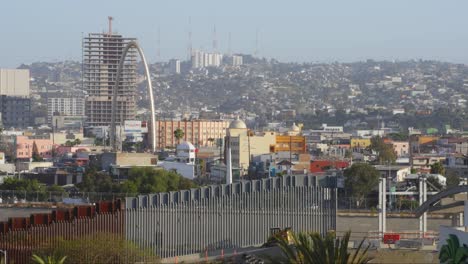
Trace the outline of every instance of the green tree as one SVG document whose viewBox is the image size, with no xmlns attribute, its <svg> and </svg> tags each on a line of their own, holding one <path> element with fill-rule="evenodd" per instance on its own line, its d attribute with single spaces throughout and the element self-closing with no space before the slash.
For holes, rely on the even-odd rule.
<svg viewBox="0 0 468 264">
<path fill-rule="evenodd" d="M 46 195 L 46 189 L 44 185 L 39 183 L 36 179 L 26 179 L 6 178 L 2 184 L 0 184 L 0 190 L 11 190 L 18 191 L 16 196 L 21 199 L 25 198 L 29 200 L 37 199 L 41 200 L 41 201 L 45 199 Z"/>
<path fill-rule="evenodd" d="M 349 263 L 358 264 L 369 263 L 372 259 L 367 255 L 370 245 L 364 248 L 364 239 L 362 240 L 357 248 L 351 252 L 348 251 L 348 244 L 350 239 L 351 233 L 349 230 L 341 239 L 336 237 L 335 232 L 330 232 L 324 237 L 317 233 L 300 233 L 297 235 L 291 234 L 292 240 L 291 242 L 288 236 L 279 236 L 279 247 L 281 250 L 283 256 L 270 260 L 274 263 L 311 263 L 342 264 Z M 292 246 L 290 245 L 292 241 Z"/>
<path fill-rule="evenodd" d="M 213 142 L 216 140 L 213 138 L 208 138 L 207 141 L 210 142 L 210 145 L 213 146 Z"/>
<path fill-rule="evenodd" d="M 380 173 L 371 165 L 364 163 L 355 163 L 344 171 L 345 181 L 345 192 L 356 200 L 357 206 L 360 206 L 365 197 L 369 195 L 375 188 L 378 185 Z"/>
<path fill-rule="evenodd" d="M 180 138 L 181 140 L 184 136 L 184 133 L 182 129 L 178 128 L 174 131 L 174 135 L 177 140 L 178 140 L 178 144 L 180 144 Z"/>
<path fill-rule="evenodd" d="M 379 164 L 395 163 L 397 157 L 392 145 L 390 144 L 386 144 L 383 139 L 379 136 L 378 136 L 376 137 L 371 138 L 371 144 L 370 149 L 374 151 L 378 154 L 378 160 Z"/>
<path fill-rule="evenodd" d="M 104 172 L 98 172 L 94 169 L 90 169 L 83 175 L 83 179 L 81 183 L 77 184 L 77 186 L 81 191 L 86 192 L 115 192 L 118 188 L 117 184 L 113 182 L 112 177 Z"/>
<path fill-rule="evenodd" d="M 175 172 L 159 169 L 150 168 L 146 167 L 146 168 L 131 168 L 128 181 L 132 183 L 137 187 L 138 193 L 155 193 L 162 192 L 175 191 L 183 189 L 188 189 L 197 187 L 197 185 L 192 181 L 183 177 Z"/>
<path fill-rule="evenodd" d="M 437 162 L 435 163 L 430 166 L 431 168 L 430 170 L 431 174 L 436 174 L 445 175 L 445 169 L 442 163 L 441 162 Z"/>
<path fill-rule="evenodd" d="M 126 180 L 122 183 L 120 187 L 120 192 L 128 194 L 130 196 L 132 196 L 138 194 L 138 187 L 135 182 Z"/>
<path fill-rule="evenodd" d="M 33 163 L 34 162 L 38 162 L 43 161 L 43 160 L 39 153 L 37 145 L 35 141 L 33 141 L 32 156 Z"/>
<path fill-rule="evenodd" d="M 6 178 L 2 184 L 0 184 L 0 189 L 3 190 L 9 190 L 30 191 L 38 191 L 45 190 L 45 188 L 35 179 L 32 180 L 28 179 L 7 178 Z"/>
</svg>

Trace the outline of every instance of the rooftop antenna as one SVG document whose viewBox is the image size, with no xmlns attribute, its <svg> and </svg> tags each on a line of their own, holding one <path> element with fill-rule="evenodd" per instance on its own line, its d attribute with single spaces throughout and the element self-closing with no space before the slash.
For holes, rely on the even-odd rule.
<svg viewBox="0 0 468 264">
<path fill-rule="evenodd" d="M 213 51 L 216 51 L 217 49 L 217 38 L 216 29 L 216 25 L 214 25 L 213 30 L 213 44 L 212 42 L 213 47 Z"/>
<path fill-rule="evenodd" d="M 192 36 L 191 21 L 191 17 L 189 17 L 189 21 L 188 24 L 189 22 L 188 38 L 188 47 L 187 49 L 188 53 L 188 57 L 190 61 L 192 54 Z"/>
<path fill-rule="evenodd" d="M 112 20 L 115 19 L 111 16 L 108 16 L 108 35 L 111 36 L 112 34 Z"/>
</svg>

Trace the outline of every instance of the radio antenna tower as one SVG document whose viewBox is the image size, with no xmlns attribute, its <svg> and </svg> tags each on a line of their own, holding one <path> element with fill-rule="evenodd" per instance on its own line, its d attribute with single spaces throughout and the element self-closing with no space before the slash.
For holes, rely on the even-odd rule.
<svg viewBox="0 0 468 264">
<path fill-rule="evenodd" d="M 189 17 L 189 21 L 188 24 L 189 22 L 188 39 L 188 45 L 187 50 L 188 54 L 188 58 L 190 61 L 192 54 L 192 36 L 191 21 L 191 17 Z"/>
<path fill-rule="evenodd" d="M 231 46 L 231 32 L 229 32 L 228 35 L 228 55 L 232 55 Z"/>
<path fill-rule="evenodd" d="M 217 36 L 216 29 L 216 25 L 214 25 L 213 30 L 213 41 L 212 46 L 213 44 L 213 50 L 214 52 L 217 51 Z"/>
<path fill-rule="evenodd" d="M 157 39 L 157 47 L 156 60 L 159 61 L 161 60 L 161 52 L 160 54 L 161 46 L 160 30 L 160 26 L 158 26 Z"/>
<path fill-rule="evenodd" d="M 259 31 L 260 30 L 256 29 L 255 42 L 255 47 L 254 56 L 257 57 L 259 53 Z"/>
</svg>

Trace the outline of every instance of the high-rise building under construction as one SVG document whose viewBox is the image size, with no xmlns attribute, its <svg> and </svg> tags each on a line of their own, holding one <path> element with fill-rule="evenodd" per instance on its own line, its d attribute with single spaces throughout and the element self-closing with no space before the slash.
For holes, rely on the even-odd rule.
<svg viewBox="0 0 468 264">
<path fill-rule="evenodd" d="M 83 40 L 83 87 L 87 93 L 85 108 L 85 113 L 87 117 L 86 125 L 89 127 L 94 126 L 109 126 L 111 122 L 112 91 L 114 86 L 120 59 L 125 48 L 128 43 L 137 39 L 133 38 L 126 38 L 121 35 L 112 33 L 111 18 L 109 20 L 109 31 L 106 33 L 89 33 Z M 117 125 L 123 120 L 133 120 L 135 116 L 136 73 L 136 69 L 137 65 L 136 61 L 137 51 L 131 48 L 127 54 L 124 66 L 121 73 L 119 89 L 117 94 L 116 121 Z"/>
</svg>

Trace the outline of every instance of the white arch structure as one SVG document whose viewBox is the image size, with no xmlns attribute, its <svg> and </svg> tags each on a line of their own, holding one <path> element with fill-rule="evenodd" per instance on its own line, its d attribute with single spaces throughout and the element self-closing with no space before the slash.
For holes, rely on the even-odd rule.
<svg viewBox="0 0 468 264">
<path fill-rule="evenodd" d="M 118 88 L 119 86 L 121 72 L 124 64 L 127 53 L 130 48 L 136 48 L 144 65 L 146 79 L 147 81 L 148 92 L 150 97 L 151 115 L 151 135 L 148 136 L 151 138 L 151 147 L 153 154 L 156 150 L 156 134 L 154 100 L 152 85 L 148 67 L 143 51 L 140 47 L 136 41 L 132 41 L 127 44 L 124 50 L 120 59 L 113 91 L 112 107 L 111 110 L 112 111 L 111 122 L 110 141 L 113 151 L 117 151 L 118 149 L 116 141 L 116 112 Z M 123 126 L 123 119 L 122 124 Z"/>
</svg>

